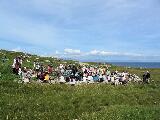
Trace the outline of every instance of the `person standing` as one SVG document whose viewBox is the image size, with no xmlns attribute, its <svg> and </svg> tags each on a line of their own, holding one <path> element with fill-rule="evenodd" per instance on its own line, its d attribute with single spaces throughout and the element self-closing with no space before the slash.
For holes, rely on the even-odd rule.
<svg viewBox="0 0 160 120">
<path fill-rule="evenodd" d="M 148 84 L 150 82 L 150 78 L 151 76 L 148 70 L 146 73 L 146 80 Z"/>
<path fill-rule="evenodd" d="M 143 76 L 143 82 L 148 84 L 150 79 L 150 75 L 149 71 L 148 71 L 144 73 Z"/>
</svg>

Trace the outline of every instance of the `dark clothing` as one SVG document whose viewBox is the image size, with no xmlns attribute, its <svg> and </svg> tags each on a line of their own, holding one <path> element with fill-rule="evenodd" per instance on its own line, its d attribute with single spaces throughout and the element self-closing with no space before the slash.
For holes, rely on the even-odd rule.
<svg viewBox="0 0 160 120">
<path fill-rule="evenodd" d="M 144 74 L 143 75 L 143 82 L 145 83 L 149 83 L 150 75 L 150 73 L 146 73 Z"/>
<path fill-rule="evenodd" d="M 146 74 L 143 74 L 143 82 L 146 83 Z"/>
<path fill-rule="evenodd" d="M 150 73 L 147 73 L 146 75 L 146 79 L 149 79 L 150 77 Z"/>
</svg>

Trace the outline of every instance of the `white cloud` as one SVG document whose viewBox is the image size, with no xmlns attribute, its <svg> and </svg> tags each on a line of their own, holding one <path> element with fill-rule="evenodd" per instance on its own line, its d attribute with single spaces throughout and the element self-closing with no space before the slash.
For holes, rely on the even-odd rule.
<svg viewBox="0 0 160 120">
<path fill-rule="evenodd" d="M 91 51 L 87 54 L 95 55 L 98 55 L 99 53 L 99 51 L 95 50 Z"/>
<path fill-rule="evenodd" d="M 82 54 L 81 53 L 81 51 L 79 50 L 71 49 L 65 48 L 67 49 L 64 49 L 65 54 L 78 55 Z"/>
<path fill-rule="evenodd" d="M 155 55 L 149 56 L 149 55 L 147 56 L 144 54 L 124 52 L 115 52 L 111 51 L 97 50 L 86 51 L 86 52 L 76 49 L 75 49 L 68 48 L 64 49 L 64 51 L 60 51 L 54 52 L 56 53 L 52 56 L 59 58 L 66 59 L 70 59 L 84 61 L 82 60 L 86 61 L 84 60 L 91 61 L 109 61 L 107 60 L 111 61 L 112 59 L 114 60 L 118 59 L 119 60 L 125 61 L 126 60 L 133 60 L 137 61 L 140 60 L 144 60 L 144 61 L 148 59 L 148 58 L 152 58 L 152 60 L 157 60 L 156 58 L 160 57 L 158 56 L 160 55 Z M 59 54 L 56 54 L 57 53 Z"/>
<path fill-rule="evenodd" d="M 91 55 L 98 55 L 105 56 L 118 55 L 118 53 L 114 52 L 103 51 L 97 50 L 93 50 L 88 53 L 86 54 Z"/>
<path fill-rule="evenodd" d="M 124 56 L 131 57 L 141 57 L 145 56 L 145 55 L 134 53 L 130 53 L 116 52 L 105 51 L 97 50 L 92 50 L 88 52 L 82 52 L 81 50 L 75 49 L 65 48 L 63 52 L 56 51 L 55 54 L 60 56 L 71 57 L 71 56 L 82 57 L 96 56 L 98 57 L 117 56 L 126 57 Z"/>
</svg>

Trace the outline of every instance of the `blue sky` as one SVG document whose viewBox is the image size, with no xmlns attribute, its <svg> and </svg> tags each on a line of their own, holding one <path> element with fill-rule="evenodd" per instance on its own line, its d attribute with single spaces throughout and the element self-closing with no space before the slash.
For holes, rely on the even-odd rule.
<svg viewBox="0 0 160 120">
<path fill-rule="evenodd" d="M 77 1 L 73 0 L 7 0 L 0 0 L 0 48 L 3 49 L 18 51 L 24 51 L 41 55 L 47 55 L 59 57 L 76 59 L 83 60 L 88 60 L 113 61 L 117 60 L 124 61 L 160 61 L 160 0 L 81 0 Z"/>
</svg>

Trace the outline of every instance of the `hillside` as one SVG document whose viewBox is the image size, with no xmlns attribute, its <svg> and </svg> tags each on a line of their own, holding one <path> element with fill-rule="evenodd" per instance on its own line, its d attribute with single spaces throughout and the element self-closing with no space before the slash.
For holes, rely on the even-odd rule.
<svg viewBox="0 0 160 120">
<path fill-rule="evenodd" d="M 12 73 L 11 67 L 13 60 L 16 56 L 24 55 L 28 57 L 24 62 L 24 66 L 28 66 L 32 68 L 34 60 L 37 58 L 45 64 L 52 64 L 54 68 L 61 63 L 72 64 L 77 64 L 77 61 L 72 61 L 62 60 L 54 58 L 48 57 L 41 57 L 36 55 L 32 55 L 19 52 L 15 52 L 0 50 L 0 58 L 4 58 L 6 56 L 5 62 L 0 61 L 0 98 L 0 119 L 3 120 L 7 119 L 12 120 L 16 119 L 19 120 L 34 120 L 32 119 L 41 120 L 76 120 L 88 120 L 92 119 L 99 120 L 160 120 L 160 69 L 148 69 L 151 74 L 152 80 L 150 84 L 142 84 L 134 83 L 123 86 L 124 85 L 117 86 L 102 84 L 94 84 L 88 85 L 74 86 L 54 84 L 49 85 L 47 84 L 20 84 L 14 81 L 20 78 Z M 109 69 L 114 70 L 122 71 L 127 69 L 130 73 L 134 73 L 142 77 L 143 72 L 147 70 L 145 69 L 133 68 L 129 69 L 121 67 L 113 66 Z M 97 64 L 95 63 L 87 63 L 90 64 Z"/>
</svg>

